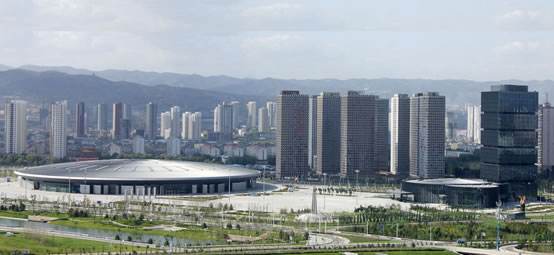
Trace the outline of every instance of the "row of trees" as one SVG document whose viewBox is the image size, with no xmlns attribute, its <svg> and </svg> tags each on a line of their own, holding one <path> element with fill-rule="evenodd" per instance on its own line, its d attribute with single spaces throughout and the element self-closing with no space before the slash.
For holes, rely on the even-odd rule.
<svg viewBox="0 0 554 255">
<path fill-rule="evenodd" d="M 322 188 L 320 187 L 316 189 L 320 195 L 323 194 L 328 194 L 328 195 L 332 194 L 343 195 L 347 195 L 352 196 L 352 194 L 354 190 L 353 188 L 339 187 L 324 187 Z"/>
<path fill-rule="evenodd" d="M 66 162 L 68 159 L 55 159 L 45 156 L 34 155 L 28 154 L 0 154 L 0 165 L 5 166 L 35 166 L 42 165 L 50 163 L 55 163 Z"/>
<path fill-rule="evenodd" d="M 354 214 L 344 214 L 339 216 L 339 221 L 349 224 L 361 224 L 369 222 L 397 223 L 412 222 L 416 223 L 423 222 L 466 221 L 477 221 L 480 215 L 476 213 L 467 212 L 456 210 L 439 210 L 434 208 L 418 206 L 412 206 L 409 211 L 403 210 L 402 211 L 399 205 L 394 205 L 389 207 L 361 206 L 355 209 Z"/>
</svg>

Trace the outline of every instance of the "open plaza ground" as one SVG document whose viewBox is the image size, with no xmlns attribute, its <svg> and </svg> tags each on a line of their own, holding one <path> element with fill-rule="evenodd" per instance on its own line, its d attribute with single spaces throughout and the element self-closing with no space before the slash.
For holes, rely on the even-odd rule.
<svg viewBox="0 0 554 255">
<path fill-rule="evenodd" d="M 232 204 L 236 210 L 250 211 L 278 212 L 284 209 L 297 211 L 312 208 L 313 188 L 319 186 L 299 185 L 292 189 L 287 189 L 281 185 L 271 184 L 264 185 L 259 182 L 257 188 L 249 193 L 240 193 L 230 194 L 224 193 L 218 194 L 183 196 L 162 196 L 150 197 L 151 202 L 177 205 L 206 207 L 219 204 Z M 351 212 L 360 206 L 378 206 L 389 207 L 394 204 L 408 209 L 411 204 L 391 199 L 389 194 L 383 193 L 354 192 L 350 194 L 316 194 L 318 212 L 323 213 Z M 13 199 L 34 197 L 37 201 L 53 201 L 64 200 L 81 201 L 86 198 L 94 202 L 107 203 L 126 200 L 124 195 L 105 195 L 66 193 L 35 190 L 16 181 L 0 183 L 0 196 Z M 133 200 L 149 200 L 148 196 L 133 196 Z M 436 204 L 429 206 L 438 207 L 442 206 Z"/>
</svg>

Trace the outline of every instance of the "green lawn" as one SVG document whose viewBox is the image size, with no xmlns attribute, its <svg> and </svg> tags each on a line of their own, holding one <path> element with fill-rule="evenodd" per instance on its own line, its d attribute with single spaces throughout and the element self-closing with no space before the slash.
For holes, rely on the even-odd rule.
<svg viewBox="0 0 554 255">
<path fill-rule="evenodd" d="M 173 232 L 161 230 L 145 230 L 142 226 L 128 227 L 124 227 L 116 225 L 106 219 L 97 217 L 97 218 L 88 217 L 86 218 L 74 218 L 59 220 L 50 223 L 54 224 L 82 228 L 100 229 L 118 232 L 125 232 L 133 234 L 146 234 L 164 236 L 168 236 L 196 241 L 211 241 L 215 244 L 222 244 L 226 243 L 225 239 L 225 235 L 228 234 L 246 236 L 258 236 L 266 232 L 265 231 L 229 229 L 223 229 L 219 227 L 211 226 L 206 229 L 201 228 L 200 226 L 189 225 L 181 226 L 186 229 Z M 278 232 L 272 232 L 267 240 L 256 241 L 256 243 L 277 243 L 281 242 L 278 238 Z M 301 242 L 303 232 L 298 232 L 295 236 L 296 242 Z"/>
<path fill-rule="evenodd" d="M 13 236 L 8 236 L 4 233 L 0 233 L 0 254 L 9 254 L 15 251 L 22 251 L 26 250 L 33 254 L 70 253 L 75 253 L 84 251 L 87 252 L 110 251 L 119 251 L 120 247 L 124 251 L 138 251 L 143 249 L 139 247 L 127 246 L 123 245 L 123 246 L 101 242 L 83 240 L 77 239 L 57 237 L 34 234 L 18 233 Z"/>
<path fill-rule="evenodd" d="M 31 215 L 39 215 L 58 218 L 63 218 L 68 217 L 68 215 L 64 213 L 62 214 L 58 213 L 54 213 L 42 211 L 36 211 L 34 212 L 29 210 L 27 211 L 13 211 L 8 210 L 4 211 L 0 211 L 0 217 L 6 217 L 17 218 L 26 219 Z"/>
</svg>

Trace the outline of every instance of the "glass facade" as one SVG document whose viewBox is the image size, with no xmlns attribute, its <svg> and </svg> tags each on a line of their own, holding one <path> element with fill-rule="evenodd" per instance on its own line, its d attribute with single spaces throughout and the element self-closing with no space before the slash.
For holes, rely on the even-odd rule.
<svg viewBox="0 0 554 255">
<path fill-rule="evenodd" d="M 537 156 L 536 146 L 537 142 L 536 134 L 537 122 L 538 92 L 529 92 L 527 86 L 509 85 L 492 86 L 491 91 L 481 92 L 482 118 L 482 133 L 481 137 L 483 147 L 481 151 L 481 177 L 490 181 L 509 183 L 511 188 L 508 194 L 501 194 L 503 200 L 514 200 L 521 195 L 525 195 L 530 199 L 536 198 L 536 192 L 533 188 L 537 170 L 535 165 Z"/>
</svg>

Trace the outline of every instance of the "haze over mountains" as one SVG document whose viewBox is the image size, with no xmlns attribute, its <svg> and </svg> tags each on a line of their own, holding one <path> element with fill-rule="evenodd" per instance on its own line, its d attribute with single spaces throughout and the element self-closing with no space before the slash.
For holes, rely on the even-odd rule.
<svg viewBox="0 0 554 255">
<path fill-rule="evenodd" d="M 163 85 L 149 86 L 123 81 L 111 81 L 94 75 L 70 74 L 52 71 L 38 72 L 20 69 L 14 69 L 0 72 L 0 95 L 9 98 L 18 98 L 40 103 L 47 103 L 59 100 L 69 100 L 71 104 L 81 100 L 88 104 L 123 102 L 133 105 L 144 105 L 150 101 L 159 103 L 161 110 L 173 105 L 178 105 L 189 111 L 197 111 L 210 112 L 218 102 L 236 100 L 244 101 L 249 100 L 265 100 L 265 98 L 253 97 L 213 91 Z"/>
<path fill-rule="evenodd" d="M 192 74 L 169 73 L 121 70 L 112 69 L 97 71 L 61 66 L 47 66 L 25 65 L 17 68 L 37 72 L 54 71 L 68 74 L 67 76 L 50 74 L 28 73 L 33 79 L 33 84 L 41 84 L 40 79 L 48 78 L 51 85 L 54 75 L 63 84 L 76 86 L 80 84 L 90 90 L 96 85 L 109 89 L 111 95 L 107 97 L 94 93 L 86 96 L 96 101 L 109 100 L 115 101 L 124 93 L 131 102 L 144 103 L 150 98 L 170 103 L 176 100 L 194 106 L 196 101 L 204 105 L 210 103 L 214 106 L 217 101 L 228 100 L 264 100 L 274 98 L 282 89 L 298 89 L 307 94 L 317 94 L 323 91 L 332 91 L 345 92 L 349 90 L 362 90 L 368 93 L 388 97 L 396 93 L 404 93 L 411 94 L 424 91 L 437 91 L 446 96 L 448 105 L 462 105 L 466 103 L 480 103 L 480 91 L 487 90 L 491 84 L 529 84 L 532 90 L 542 92 L 554 93 L 554 81 L 550 80 L 540 81 L 521 81 L 517 80 L 495 81 L 447 80 L 412 79 L 391 79 L 387 78 L 373 79 L 350 79 L 346 80 L 330 79 L 278 79 L 270 78 L 260 79 L 238 78 L 227 76 L 204 76 Z M 211 100 L 199 100 L 198 95 L 211 98 Z M 0 66 L 0 70 L 11 69 L 7 66 Z M 210 108 L 205 105 L 198 108 Z M 28 93 L 35 92 L 29 89 Z M 132 86 L 138 86 L 135 90 Z"/>
</svg>

